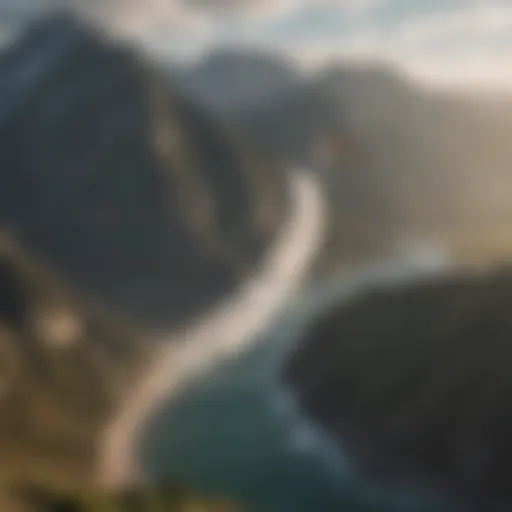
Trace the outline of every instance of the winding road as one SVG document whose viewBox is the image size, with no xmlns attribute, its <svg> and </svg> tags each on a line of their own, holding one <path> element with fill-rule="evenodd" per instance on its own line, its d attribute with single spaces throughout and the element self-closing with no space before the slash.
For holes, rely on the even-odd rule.
<svg viewBox="0 0 512 512">
<path fill-rule="evenodd" d="M 112 488 L 124 487 L 142 480 L 143 476 L 137 465 L 135 454 L 140 437 L 150 418 L 190 381 L 228 357 L 235 355 L 247 348 L 257 339 L 257 335 L 294 296 L 301 288 L 315 258 L 322 246 L 327 220 L 322 189 L 318 179 L 309 172 L 299 169 L 290 175 L 291 204 L 289 214 L 273 244 L 268 248 L 264 261 L 253 276 L 243 283 L 237 291 L 219 304 L 191 328 L 183 332 L 170 335 L 161 340 L 153 363 L 145 370 L 140 382 L 121 404 L 114 418 L 107 426 L 101 440 L 98 476 L 100 484 Z"/>
</svg>

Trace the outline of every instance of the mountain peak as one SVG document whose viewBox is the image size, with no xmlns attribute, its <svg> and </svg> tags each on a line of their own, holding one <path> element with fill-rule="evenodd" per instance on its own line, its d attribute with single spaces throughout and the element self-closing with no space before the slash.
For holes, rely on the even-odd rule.
<svg viewBox="0 0 512 512">
<path fill-rule="evenodd" d="M 283 207 L 282 190 L 278 176 L 222 127 L 176 91 L 132 49 L 112 42 L 85 23 L 63 14 L 34 23 L 4 55 L 0 67 L 1 106 L 0 119 L 3 129 L 0 204 L 0 223 L 18 236 L 25 247 L 73 284 L 114 307 L 118 312 L 171 323 L 186 320 L 234 286 L 242 273 L 252 266 L 279 225 Z"/>
</svg>

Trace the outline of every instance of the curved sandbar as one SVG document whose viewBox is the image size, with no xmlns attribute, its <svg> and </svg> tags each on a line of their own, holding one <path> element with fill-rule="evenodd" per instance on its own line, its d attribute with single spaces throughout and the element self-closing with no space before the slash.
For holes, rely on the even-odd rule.
<svg viewBox="0 0 512 512">
<path fill-rule="evenodd" d="M 290 176 L 291 202 L 289 215 L 255 275 L 242 284 L 236 293 L 220 303 L 201 320 L 183 332 L 166 335 L 155 354 L 153 363 L 144 372 L 140 381 L 126 397 L 112 421 L 108 424 L 101 441 L 98 476 L 101 484 L 110 487 L 123 487 L 142 479 L 134 454 L 140 435 L 149 419 L 159 408 L 192 379 L 219 362 L 249 346 L 259 332 L 300 289 L 316 256 L 322 245 L 327 220 L 321 186 L 315 177 L 306 172 L 299 170 Z"/>
</svg>

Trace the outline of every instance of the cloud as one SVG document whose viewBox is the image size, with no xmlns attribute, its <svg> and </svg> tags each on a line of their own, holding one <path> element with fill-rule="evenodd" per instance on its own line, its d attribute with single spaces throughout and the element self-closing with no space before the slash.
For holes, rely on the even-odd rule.
<svg viewBox="0 0 512 512">
<path fill-rule="evenodd" d="M 283 12 L 296 8 L 300 1 L 298 0 L 278 0 L 274 1 L 264 0 L 181 0 L 180 4 L 185 8 L 200 10 L 211 12 L 248 14 L 256 12 L 264 12 L 269 14 Z"/>
<path fill-rule="evenodd" d="M 343 3 L 333 0 L 324 2 L 321 11 L 319 2 L 302 2 L 302 10 L 296 9 L 276 16 L 269 13 L 265 21 L 238 23 L 238 33 L 230 40 L 273 48 L 282 53 L 290 53 L 308 69 L 314 69 L 332 59 L 354 60 L 379 59 L 394 63 L 412 76 L 426 84 L 447 87 L 451 86 L 459 88 L 465 86 L 512 90 L 512 3 L 497 0 L 463 5 L 459 2 L 439 4 L 437 9 L 432 8 L 429 12 L 411 9 L 396 16 L 396 4 L 393 0 Z"/>
<path fill-rule="evenodd" d="M 256 44 L 290 53 L 310 65 L 335 57 L 358 59 L 368 57 L 395 61 L 425 79 L 441 81 L 483 81 L 508 82 L 512 61 L 512 5 L 509 0 L 449 0 L 430 2 L 387 0 L 0 0 L 0 20 L 9 20 L 43 10 L 49 6 L 66 3 L 75 9 L 105 23 L 115 31 L 140 40 L 149 48 L 168 58 L 192 56 L 213 45 Z"/>
<path fill-rule="evenodd" d="M 442 13 L 434 13 L 400 21 L 385 38 L 377 37 L 374 44 L 379 46 L 380 54 L 395 61 L 424 83 L 448 87 L 479 87 L 497 89 L 512 89 L 512 6 L 509 2 L 489 1 L 485 3 L 472 4 Z"/>
<path fill-rule="evenodd" d="M 255 29 L 277 19 L 285 19 L 308 9 L 328 8 L 341 12 L 362 12 L 381 3 L 385 0 L 0 0 L 0 14 L 4 15 L 9 12 L 24 15 L 30 15 L 57 6 L 70 6 L 75 10 L 124 33 L 136 35 L 146 35 L 153 31 L 161 33 L 164 29 L 173 34 L 180 33 L 187 39 L 196 36 L 203 40 L 206 32 L 210 32 L 224 26 L 226 22 L 253 23 Z"/>
<path fill-rule="evenodd" d="M 432 48 L 441 48 L 445 51 L 449 49 L 450 43 L 455 44 L 460 43 L 459 47 L 466 52 L 478 46 L 485 46 L 504 43 L 503 35 L 512 34 L 512 5 L 503 3 L 488 3 L 486 4 L 477 4 L 440 15 L 434 14 L 413 20 L 405 21 L 394 28 L 393 40 L 395 45 L 415 51 L 428 50 Z"/>
<path fill-rule="evenodd" d="M 197 12 L 201 11 L 217 16 L 221 15 L 245 17 L 262 21 L 267 21 L 292 14 L 311 7 L 323 7 L 327 6 L 335 10 L 339 10 L 347 12 L 363 12 L 381 4 L 386 0 L 176 0 L 183 8 L 193 10 Z"/>
</svg>

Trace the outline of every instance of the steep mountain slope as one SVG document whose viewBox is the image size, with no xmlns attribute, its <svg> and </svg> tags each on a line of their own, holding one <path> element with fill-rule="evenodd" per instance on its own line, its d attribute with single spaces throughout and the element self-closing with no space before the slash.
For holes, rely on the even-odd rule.
<svg viewBox="0 0 512 512">
<path fill-rule="evenodd" d="M 54 16 L 31 26 L 0 60 L 2 106 L 0 110 L 1 160 L 0 223 L 17 235 L 27 249 L 75 285 L 119 311 L 162 326 L 185 322 L 235 285 L 252 268 L 278 228 L 287 205 L 281 177 L 187 100 L 174 93 L 132 49 L 117 45 L 81 23 L 64 16 Z"/>
<path fill-rule="evenodd" d="M 264 129 L 253 132 L 254 137 L 263 140 L 278 134 L 271 131 L 272 118 L 278 119 L 280 132 L 285 123 L 282 119 L 284 111 L 293 130 L 298 125 L 310 126 L 310 150 L 316 149 L 315 140 L 331 133 L 331 159 L 310 153 L 311 160 L 332 176 L 340 206 L 364 219 L 389 224 L 438 227 L 446 223 L 468 222 L 512 213 L 505 196 L 497 197 L 496 185 L 507 188 L 512 177 L 505 169 L 512 160 L 512 154 L 504 136 L 503 123 L 509 114 L 487 113 L 485 107 L 469 100 L 463 101 L 423 90 L 390 68 L 376 64 L 336 66 L 323 71 L 303 89 L 301 97 L 291 93 L 286 109 L 277 107 L 254 115 L 267 117 Z M 336 155 L 336 147 L 345 144 L 344 135 L 353 143 L 353 153 Z M 290 148 L 300 155 L 305 143 L 297 143 Z M 253 120 L 244 121 L 248 126 Z"/>
<path fill-rule="evenodd" d="M 512 287 L 510 267 L 491 273 L 449 275 L 393 287 L 374 287 L 326 310 L 311 323 L 285 365 L 284 378 L 297 393 L 302 409 L 333 436 L 342 454 L 350 458 L 356 471 L 374 483 L 392 486 L 399 490 L 405 486 L 423 492 L 441 492 L 456 496 L 464 505 L 463 510 L 507 511 L 512 501 L 510 432 L 512 420 L 509 406 L 512 395 L 509 376 L 511 359 L 510 344 L 511 325 L 509 310 Z"/>
<path fill-rule="evenodd" d="M 287 215 L 287 191 L 284 177 L 194 104 L 175 92 L 134 49 L 115 43 L 96 30 L 67 15 L 56 15 L 29 26 L 0 56 L 0 231 L 5 234 L 0 241 L 0 505 L 11 483 L 49 483 L 51 488 L 70 488 L 96 482 L 101 434 L 150 360 L 155 360 L 154 328 L 176 330 L 193 322 L 255 270 Z"/>
<path fill-rule="evenodd" d="M 64 483 L 91 480 L 96 463 L 96 436 L 101 426 L 109 418 L 130 382 L 149 358 L 148 346 L 142 342 L 142 333 L 126 322 L 121 322 L 85 300 L 42 267 L 8 236 L 4 235 L 0 241 L 0 448 L 2 462 L 0 473 L 0 485 L 23 478 Z"/>
<path fill-rule="evenodd" d="M 438 226 L 443 223 L 470 222 L 486 216 L 510 215 L 510 209 L 493 194 L 492 183 L 501 179 L 501 185 L 506 186 L 512 179 L 503 172 L 503 166 L 512 160 L 512 154 L 499 135 L 499 116 L 485 117 L 483 109 L 478 109 L 475 102 L 464 102 L 425 91 L 389 71 L 367 68 L 332 70 L 321 78 L 323 85 L 343 111 L 347 125 L 356 138 L 361 141 L 360 168 L 373 177 L 366 184 L 367 188 L 373 187 L 373 195 L 386 219 L 397 221 Z M 495 143 L 489 144 L 490 138 L 497 136 Z"/>
<path fill-rule="evenodd" d="M 230 113 L 226 116 L 249 140 L 276 159 L 306 163 L 322 174 L 331 200 L 333 224 L 331 254 L 321 265 L 336 265 L 343 258 L 378 252 L 397 239 L 412 236 L 437 238 L 452 245 L 460 258 L 488 261 L 498 257 L 510 257 L 512 250 L 509 228 L 512 217 L 508 192 L 512 184 L 512 153 L 507 136 L 511 127 L 512 102 L 503 97 L 500 101 L 469 94 L 459 95 L 429 91 L 410 81 L 396 69 L 383 63 L 334 64 L 307 78 L 295 81 L 291 87 L 267 96 L 265 102 Z M 205 90 L 210 82 L 207 63 L 200 75 Z M 229 78 L 234 72 L 225 72 L 225 91 L 231 90 Z M 210 94 L 223 94 L 212 87 Z M 290 65 L 283 60 L 283 70 Z"/>
<path fill-rule="evenodd" d="M 225 48 L 213 51 L 205 56 L 199 63 L 180 68 L 176 67 L 170 70 L 171 79 L 179 89 L 194 97 L 208 108 L 219 114 L 228 116 L 233 115 L 237 116 L 242 111 L 259 107 L 263 108 L 278 95 L 285 93 L 302 81 L 302 77 L 293 66 L 282 59 L 267 52 Z"/>
</svg>

